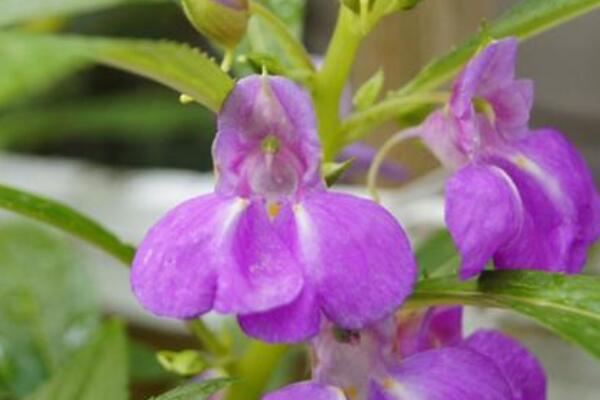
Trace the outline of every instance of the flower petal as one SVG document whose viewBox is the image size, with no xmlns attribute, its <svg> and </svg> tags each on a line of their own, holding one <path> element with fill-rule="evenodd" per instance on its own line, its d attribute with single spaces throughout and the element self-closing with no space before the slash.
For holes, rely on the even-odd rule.
<svg viewBox="0 0 600 400">
<path fill-rule="evenodd" d="M 395 347 L 396 351 L 400 357 L 405 358 L 420 352 L 440 347 L 451 346 L 458 344 L 462 339 L 462 307 L 458 306 L 450 307 L 434 307 L 430 308 L 425 312 L 415 312 L 405 317 L 401 310 L 400 315 L 395 342 Z"/>
<path fill-rule="evenodd" d="M 306 381 L 288 386 L 275 392 L 265 395 L 262 400 L 346 400 L 346 396 L 337 388 L 331 386 L 309 381 Z"/>
<path fill-rule="evenodd" d="M 517 234 L 520 228 L 522 217 L 522 210 L 519 197 L 513 185 L 504 172 L 499 168 L 491 166 L 471 165 L 462 169 L 449 180 L 446 187 L 446 222 L 449 230 L 462 255 L 461 278 L 467 279 L 481 272 L 487 263 L 500 247 L 504 246 L 508 242 Z"/>
<path fill-rule="evenodd" d="M 494 119 L 496 127 L 502 136 L 506 139 L 518 138 L 524 136 L 528 131 L 528 125 L 530 116 L 530 112 L 533 104 L 533 82 L 526 79 L 514 81 L 491 94 L 488 101 L 493 104 L 494 110 Z"/>
<path fill-rule="evenodd" d="M 316 335 L 319 331 L 320 323 L 321 319 L 315 291 L 310 286 L 305 285 L 302 293 L 291 303 L 263 313 L 243 315 L 238 316 L 239 323 L 243 331 L 248 335 L 266 342 L 273 343 L 297 343 L 308 339 Z"/>
<path fill-rule="evenodd" d="M 598 195 L 589 169 L 582 158 L 561 134 L 552 130 L 541 130 L 530 134 L 521 140 L 513 144 L 511 152 L 494 161 L 509 174 L 519 191 L 527 218 L 520 234 L 510 245 L 500 250 L 495 259 L 498 268 L 518 268 L 541 269 L 558 272 L 578 273 L 584 265 L 588 246 L 598 239 L 600 228 Z"/>
<path fill-rule="evenodd" d="M 496 331 L 478 331 L 465 340 L 462 346 L 465 346 L 493 360 L 510 385 L 513 393 L 513 400 L 542 400 L 546 399 L 546 379 L 544 371 L 538 360 L 526 349 L 517 341 Z"/>
<path fill-rule="evenodd" d="M 246 314 L 266 311 L 289 303 L 297 297 L 303 287 L 303 268 L 294 257 L 286 244 L 293 232 L 276 229 L 277 224 L 270 220 L 264 203 L 260 201 L 252 201 L 247 207 L 227 237 L 223 238 L 218 247 L 213 248 L 214 257 L 220 258 L 218 286 L 214 309 L 222 313 Z"/>
<path fill-rule="evenodd" d="M 260 148 L 261 140 L 268 136 L 274 136 L 281 142 L 281 146 L 287 149 L 294 161 L 301 163 L 301 182 L 306 185 L 317 185 L 320 181 L 319 170 L 321 158 L 321 149 L 316 128 L 316 118 L 310 96 L 302 89 L 290 80 L 279 77 L 265 77 L 254 75 L 240 80 L 226 101 L 218 117 L 218 132 L 213 147 L 213 158 L 219 174 L 217 192 L 225 194 L 239 194 L 239 187 L 246 184 L 243 172 L 245 158 L 255 150 Z"/>
<path fill-rule="evenodd" d="M 308 195 L 295 209 L 299 248 L 307 267 L 308 278 L 316 282 L 319 302 L 326 316 L 338 326 L 348 329 L 359 329 L 388 315 L 410 294 L 417 275 L 416 263 L 407 237 L 394 217 L 376 203 L 349 195 L 329 192 L 319 192 Z"/>
<path fill-rule="evenodd" d="M 369 400 L 480 400 L 514 400 L 510 387 L 497 367 L 489 358 L 469 349 L 449 347 L 415 354 L 390 371 L 390 377 L 383 381 L 372 382 Z"/>
<path fill-rule="evenodd" d="M 131 278 L 134 293 L 146 308 L 159 315 L 177 318 L 193 318 L 214 308 L 223 313 L 257 312 L 274 308 L 293 301 L 303 287 L 303 272 L 284 243 L 281 234 L 270 224 L 263 205 L 238 198 L 207 195 L 186 202 L 172 210 L 152 228 L 140 246 L 134 261 Z"/>
<path fill-rule="evenodd" d="M 131 280 L 133 291 L 143 306 L 157 315 L 179 318 L 193 318 L 212 309 L 217 286 L 217 270 L 219 265 L 213 245 L 227 228 L 226 224 L 242 211 L 237 198 L 225 198 L 215 195 L 207 195 L 190 200 L 178 206 L 159 221 L 149 232 L 139 247 L 133 263 L 131 274 Z"/>
</svg>

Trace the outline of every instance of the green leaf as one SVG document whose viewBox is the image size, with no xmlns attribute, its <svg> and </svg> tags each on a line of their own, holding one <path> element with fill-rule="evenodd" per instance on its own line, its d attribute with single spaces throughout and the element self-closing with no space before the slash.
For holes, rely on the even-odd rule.
<svg viewBox="0 0 600 400">
<path fill-rule="evenodd" d="M 322 173 L 326 183 L 328 187 L 333 186 L 353 164 L 354 159 L 350 159 L 340 163 L 334 162 L 327 162 L 322 165 Z"/>
<path fill-rule="evenodd" d="M 210 59 L 199 51 L 184 44 L 165 41 L 131 40 L 96 38 L 88 38 L 80 36 L 39 35 L 9 32 L 0 34 L 0 41 L 15 41 L 27 46 L 37 46 L 45 51 L 60 54 L 65 62 L 76 63 L 95 62 L 143 76 L 190 96 L 213 111 L 218 111 L 222 103 L 234 85 L 233 80 L 226 74 Z"/>
<path fill-rule="evenodd" d="M 171 91 L 166 94 L 161 90 L 145 90 L 143 91 L 89 98 L 85 101 L 77 100 L 21 107 L 0 113 L 0 145 L 13 145 L 26 146 L 41 141 L 50 141 L 70 136 L 119 139 L 120 141 L 135 140 L 149 140 L 170 135 L 184 131 L 208 133 L 213 133 L 212 114 L 206 110 L 196 106 L 182 106 Z"/>
<path fill-rule="evenodd" d="M 178 387 L 157 397 L 154 397 L 150 400 L 207 400 L 210 396 L 223 389 L 231 383 L 231 379 L 215 379 L 213 380 L 209 380 L 199 383 L 194 383 Z"/>
<path fill-rule="evenodd" d="M 52 200 L 2 185 L 0 185 L 0 207 L 13 212 L 41 221 L 72 234 L 102 249 L 128 265 L 131 263 L 135 250 L 132 246 L 125 244 L 98 223 L 69 207 Z"/>
<path fill-rule="evenodd" d="M 156 350 L 152 347 L 140 341 L 130 339 L 128 342 L 128 356 L 130 375 L 130 380 L 134 383 L 140 382 L 144 383 L 149 382 L 155 383 L 160 382 L 168 382 L 173 380 L 173 376 L 163 369 L 156 358 Z"/>
<path fill-rule="evenodd" d="M 455 272 L 460 262 L 460 256 L 457 250 L 450 234 L 446 229 L 441 229 L 435 232 L 424 242 L 417 247 L 416 254 L 417 263 L 423 277 L 427 278 L 444 273 Z"/>
<path fill-rule="evenodd" d="M 105 8 L 121 5 L 139 3 L 153 3 L 164 2 L 168 0 L 62 0 L 58 1 L 54 0 L 0 0 L 0 26 L 13 24 L 39 18 L 44 18 L 74 14 L 95 11 Z"/>
<path fill-rule="evenodd" d="M 121 322 L 113 321 L 106 324 L 102 330 L 83 348 L 74 355 L 71 361 L 60 370 L 42 387 L 26 400 L 124 400 L 128 399 L 128 386 L 127 378 L 128 374 L 125 330 Z"/>
<path fill-rule="evenodd" d="M 373 76 L 358 89 L 353 99 L 353 103 L 355 107 L 359 112 L 366 109 L 373 105 L 377 98 L 380 94 L 383 87 L 385 77 L 382 69 L 380 68 Z"/>
<path fill-rule="evenodd" d="M 480 46 L 486 43 L 490 38 L 497 39 L 509 36 L 515 36 L 521 39 L 526 39 L 592 10 L 600 6 L 600 0 L 524 0 L 517 3 L 498 19 L 490 24 L 478 35 L 465 42 L 444 56 L 434 61 L 424 68 L 418 75 L 399 91 L 394 94 L 399 95 L 405 95 L 434 88 L 451 79 L 474 54 Z"/>
<path fill-rule="evenodd" d="M 194 350 L 172 351 L 163 350 L 157 353 L 157 358 L 161 366 L 166 370 L 175 374 L 185 376 L 191 376 L 199 374 L 206 368 L 206 364 L 202 355 L 199 351 Z"/>
<path fill-rule="evenodd" d="M 571 276 L 529 271 L 506 271 L 483 272 L 479 280 L 461 282 L 454 278 L 444 278 L 422 281 L 418 285 L 407 306 L 425 306 L 441 304 L 460 304 L 507 308 L 532 318 L 566 340 L 578 345 L 600 359 L 600 277 L 590 276 Z"/>
<path fill-rule="evenodd" d="M 30 393 L 64 362 L 72 352 L 84 343 L 99 324 L 99 314 L 92 284 L 79 256 L 71 246 L 65 244 L 63 240 L 32 224 L 11 222 L 0 226 L 0 316 L 0 391 L 5 390 L 17 395 L 24 395 Z"/>
</svg>

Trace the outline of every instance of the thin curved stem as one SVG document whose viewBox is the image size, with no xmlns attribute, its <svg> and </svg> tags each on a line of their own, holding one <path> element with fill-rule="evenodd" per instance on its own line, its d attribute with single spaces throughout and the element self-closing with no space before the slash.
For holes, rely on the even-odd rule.
<svg viewBox="0 0 600 400">
<path fill-rule="evenodd" d="M 293 35 L 283 21 L 282 21 L 267 8 L 256 1 L 252 1 L 250 4 L 250 12 L 255 15 L 259 16 L 273 28 L 276 38 L 299 69 L 306 69 L 314 72 L 315 68 L 310 56 L 305 48 Z"/>
<path fill-rule="evenodd" d="M 398 132 L 385 142 L 375 157 L 369 169 L 367 177 L 367 186 L 370 194 L 375 201 L 380 202 L 380 197 L 377 188 L 377 177 L 381 166 L 390 150 L 398 144 L 406 140 L 420 136 L 421 128 L 419 127 L 414 128 Z"/>
<path fill-rule="evenodd" d="M 228 73 L 231 68 L 233 63 L 234 55 L 234 51 L 230 49 L 226 49 L 224 53 L 222 61 L 220 67 L 222 71 Z"/>
</svg>

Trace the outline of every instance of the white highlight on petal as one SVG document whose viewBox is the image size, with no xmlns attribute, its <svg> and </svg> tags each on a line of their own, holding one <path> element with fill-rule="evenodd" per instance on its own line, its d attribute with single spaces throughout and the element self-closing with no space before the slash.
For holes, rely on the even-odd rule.
<svg viewBox="0 0 600 400">
<path fill-rule="evenodd" d="M 302 255 L 307 263 L 307 267 L 309 271 L 314 264 L 313 262 L 319 255 L 319 248 L 318 244 L 320 239 L 317 231 L 313 225 L 311 219 L 304 206 L 300 203 L 296 203 L 293 207 L 298 233 L 298 238 Z M 319 271 L 310 271 L 314 273 Z"/>
<path fill-rule="evenodd" d="M 231 227 L 237 222 L 242 213 L 250 204 L 249 200 L 239 197 L 238 197 L 233 200 L 231 205 L 223 210 L 223 212 L 218 215 L 214 216 L 214 218 L 219 219 L 223 221 L 219 235 L 215 235 L 223 239 L 228 237 L 232 231 Z"/>
<path fill-rule="evenodd" d="M 386 392 L 394 397 L 399 400 L 425 400 L 422 396 L 418 394 L 411 391 L 404 385 L 392 378 L 387 378 L 381 383 Z"/>
</svg>

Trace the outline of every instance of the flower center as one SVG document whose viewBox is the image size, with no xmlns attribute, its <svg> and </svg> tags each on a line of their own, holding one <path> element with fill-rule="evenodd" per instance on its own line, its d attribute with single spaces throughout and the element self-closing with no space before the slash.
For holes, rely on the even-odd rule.
<svg viewBox="0 0 600 400">
<path fill-rule="evenodd" d="M 261 142 L 261 148 L 265 153 L 270 154 L 277 154 L 281 148 L 281 143 L 279 139 L 273 135 L 267 135 Z"/>
<path fill-rule="evenodd" d="M 492 125 L 495 123 L 496 118 L 496 114 L 493 107 L 491 103 L 485 99 L 477 97 L 473 99 L 473 104 L 476 111 L 477 112 L 484 115 L 488 119 Z"/>
</svg>

